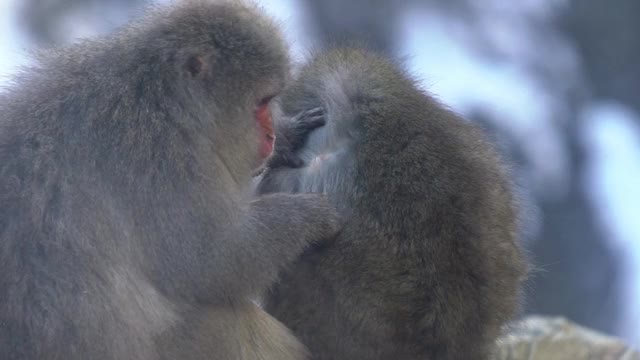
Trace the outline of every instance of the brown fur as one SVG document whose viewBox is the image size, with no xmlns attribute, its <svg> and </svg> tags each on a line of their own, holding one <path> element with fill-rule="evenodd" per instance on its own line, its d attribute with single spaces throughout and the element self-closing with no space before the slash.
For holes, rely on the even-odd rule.
<svg viewBox="0 0 640 360">
<path fill-rule="evenodd" d="M 291 152 L 282 156 L 276 154 L 259 181 L 259 192 L 326 192 L 347 223 L 333 242 L 311 249 L 286 272 L 266 297 L 266 309 L 291 329 L 310 350 L 314 360 L 362 360 L 487 359 L 503 324 L 513 316 L 518 306 L 520 285 L 526 271 L 525 262 L 517 241 L 517 210 L 507 173 L 495 152 L 476 127 L 445 108 L 418 87 L 400 68 L 380 57 L 357 50 L 336 50 L 317 57 L 302 69 L 300 76 L 281 98 L 282 116 L 278 125 L 279 139 L 290 140 L 298 124 L 316 115 L 308 109 L 325 108 L 326 125 L 312 131 L 306 143 L 292 151 L 299 159 L 290 167 L 283 165 L 282 159 L 291 158 Z"/>
</svg>

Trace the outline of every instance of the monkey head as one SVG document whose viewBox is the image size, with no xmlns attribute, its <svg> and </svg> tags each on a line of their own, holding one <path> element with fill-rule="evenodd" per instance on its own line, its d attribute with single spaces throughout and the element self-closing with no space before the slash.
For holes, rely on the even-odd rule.
<svg viewBox="0 0 640 360">
<path fill-rule="evenodd" d="M 272 152 L 274 137 L 269 106 L 272 100 L 283 88 L 289 75 L 289 59 L 285 43 L 277 26 L 269 19 L 259 14 L 260 9 L 248 3 L 241 7 L 235 1 L 218 1 L 211 7 L 211 1 L 195 0 L 203 5 L 179 8 L 183 13 L 178 16 L 154 17 L 158 34 L 156 43 L 146 45 L 163 49 L 165 58 L 174 64 L 165 87 L 173 88 L 181 99 L 181 111 L 197 120 L 200 133 L 213 140 L 218 149 L 225 149 L 229 154 L 217 154 L 222 157 L 228 157 L 229 163 L 248 162 L 253 169 Z M 157 54 L 156 50 L 148 54 Z"/>
</svg>

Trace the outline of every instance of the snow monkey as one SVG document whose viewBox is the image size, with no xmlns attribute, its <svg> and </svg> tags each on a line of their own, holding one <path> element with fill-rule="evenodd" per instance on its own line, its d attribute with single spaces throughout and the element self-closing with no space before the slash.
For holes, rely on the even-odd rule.
<svg viewBox="0 0 640 360">
<path fill-rule="evenodd" d="M 269 100 L 281 91 L 288 76 L 288 55 L 277 27 L 254 6 L 236 1 L 186 1 L 180 4 L 155 8 L 117 33 L 37 55 L 35 65 L 25 68 L 0 95 L 0 358 L 8 360 L 121 360 L 184 359 L 301 360 L 307 352 L 285 327 L 249 300 L 272 284 L 281 268 L 297 259 L 310 244 L 334 236 L 338 229 L 336 209 L 320 194 L 278 194 L 254 197 L 250 189 L 253 171 L 271 150 Z"/>
<path fill-rule="evenodd" d="M 487 359 L 502 326 L 517 311 L 521 283 L 526 273 L 526 264 L 517 239 L 517 209 L 507 171 L 494 150 L 475 126 L 448 110 L 427 94 L 398 66 L 379 56 L 355 49 L 339 49 L 317 56 L 302 68 L 299 78 L 283 93 L 276 128 L 275 151 L 258 180 L 259 193 L 326 193 L 337 208 L 344 226 L 333 240 L 311 248 L 287 270 L 265 298 L 265 309 L 289 327 L 309 349 L 314 360 L 358 360 Z M 304 124 L 327 122 L 305 137 Z"/>
</svg>

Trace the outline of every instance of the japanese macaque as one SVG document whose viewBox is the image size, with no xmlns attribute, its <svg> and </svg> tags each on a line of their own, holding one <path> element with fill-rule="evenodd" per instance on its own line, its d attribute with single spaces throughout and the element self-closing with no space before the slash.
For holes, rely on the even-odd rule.
<svg viewBox="0 0 640 360">
<path fill-rule="evenodd" d="M 34 65 L 24 69 L 0 95 L 0 358 L 6 360 L 116 360 L 185 359 L 304 360 L 307 352 L 286 328 L 250 301 L 275 281 L 278 271 L 299 257 L 311 243 L 334 236 L 338 229 L 336 211 L 322 194 L 277 194 L 253 198 L 251 183 L 253 171 L 271 150 L 269 100 L 283 89 L 289 70 L 287 51 L 277 27 L 254 6 L 234 1 L 187 1 L 181 4 L 151 9 L 147 15 L 108 37 L 83 41 L 69 47 L 40 54 Z"/>
<path fill-rule="evenodd" d="M 488 359 L 501 328 L 517 311 L 521 286 L 527 267 L 517 239 L 518 212 L 507 171 L 493 148 L 477 128 L 440 104 L 419 88 L 402 69 L 382 57 L 354 49 L 341 49 L 317 56 L 302 68 L 299 78 L 282 94 L 276 130 L 275 151 L 258 180 L 258 193 L 327 193 L 345 225 L 334 238 L 310 249 L 284 273 L 265 298 L 265 309 L 288 327 L 309 349 L 314 360 L 361 360 Z M 324 122 L 308 135 L 298 129 Z"/>
</svg>

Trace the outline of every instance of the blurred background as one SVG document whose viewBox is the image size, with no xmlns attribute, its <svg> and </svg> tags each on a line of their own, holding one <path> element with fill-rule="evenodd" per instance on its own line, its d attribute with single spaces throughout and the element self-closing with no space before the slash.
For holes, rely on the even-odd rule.
<svg viewBox="0 0 640 360">
<path fill-rule="evenodd" d="M 514 165 L 514 172 L 524 205 L 523 240 L 536 266 L 527 287 L 525 313 L 563 315 L 581 324 L 621 337 L 640 348 L 640 20 L 640 1 L 634 0 L 315 0 L 258 0 L 265 10 L 280 20 L 291 44 L 295 60 L 304 61 L 311 49 L 321 49 L 332 44 L 359 42 L 402 61 L 426 89 L 456 111 L 484 127 Z M 0 88 L 21 65 L 29 64 L 29 50 L 69 43 L 80 37 L 91 37 L 108 33 L 139 13 L 149 1 L 141 0 L 0 0 Z"/>
</svg>

